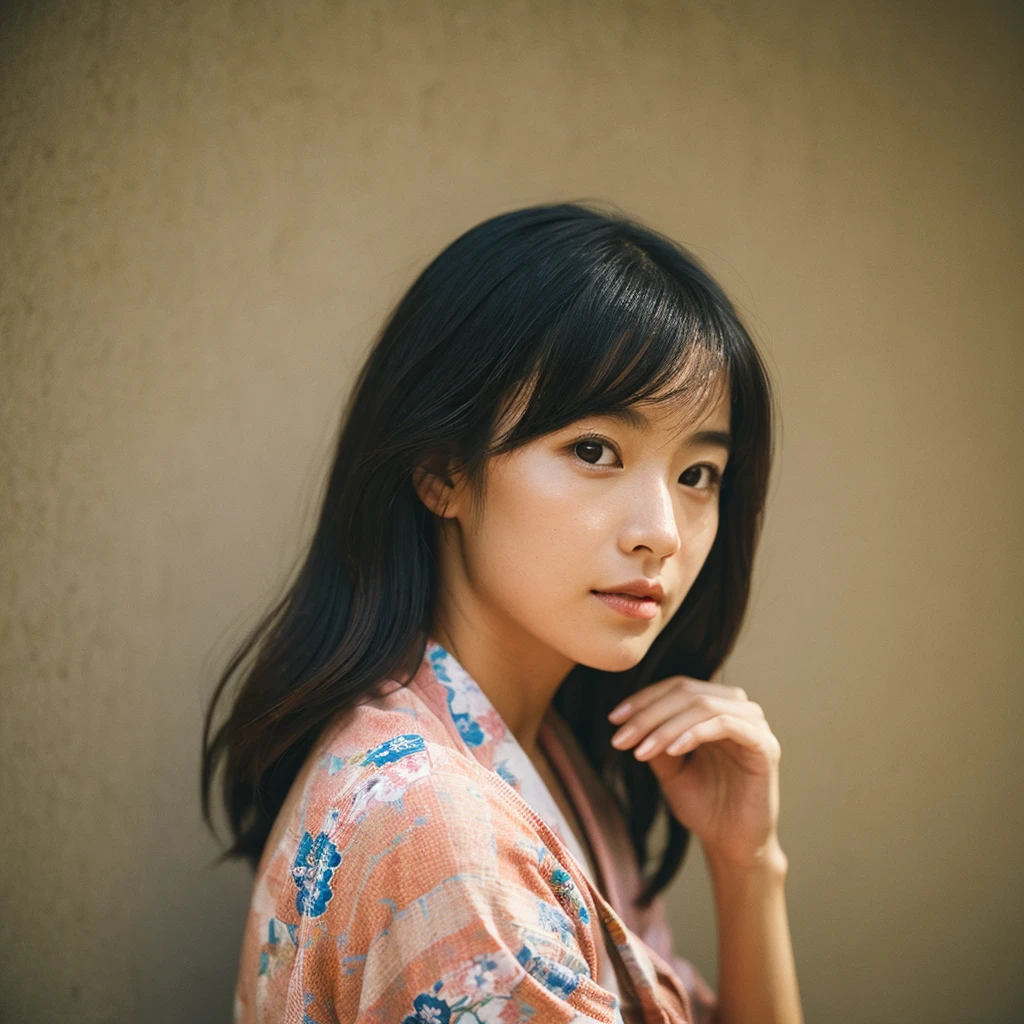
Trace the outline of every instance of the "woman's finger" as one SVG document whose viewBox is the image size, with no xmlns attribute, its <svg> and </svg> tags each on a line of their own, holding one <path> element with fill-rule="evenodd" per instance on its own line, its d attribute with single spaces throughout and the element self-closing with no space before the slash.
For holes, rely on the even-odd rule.
<svg viewBox="0 0 1024 1024">
<path fill-rule="evenodd" d="M 652 703 L 679 686 L 681 682 L 690 677 L 678 676 L 671 676 L 649 685 L 629 696 L 626 700 L 621 702 L 609 713 L 608 718 L 614 722 L 622 720 L 631 714 L 648 706 Z"/>
<path fill-rule="evenodd" d="M 762 752 L 768 760 L 777 762 L 781 755 L 781 747 L 776 737 L 767 728 L 730 714 L 723 714 L 696 723 L 683 732 L 669 747 L 667 752 L 676 755 L 681 755 L 704 743 L 728 739 L 732 740 L 744 747 Z"/>
<path fill-rule="evenodd" d="M 607 717 L 614 723 L 620 723 L 670 694 L 678 692 L 702 693 L 739 700 L 747 700 L 747 693 L 742 689 L 711 681 L 704 681 L 685 676 L 672 676 L 643 688 L 619 704 Z"/>
<path fill-rule="evenodd" d="M 746 691 L 741 688 L 723 684 L 715 681 L 713 676 L 711 680 L 706 682 L 687 678 L 683 684 L 687 690 L 697 693 L 706 693 L 742 701 L 749 700 Z"/>
<path fill-rule="evenodd" d="M 692 724 L 719 714 L 729 714 L 756 723 L 765 721 L 761 706 L 749 701 L 740 701 L 705 693 L 678 692 L 666 696 L 658 703 L 636 713 L 618 729 L 611 739 L 612 745 L 619 749 L 626 749 L 640 742 L 637 752 L 646 751 L 652 755 L 671 742 Z"/>
</svg>

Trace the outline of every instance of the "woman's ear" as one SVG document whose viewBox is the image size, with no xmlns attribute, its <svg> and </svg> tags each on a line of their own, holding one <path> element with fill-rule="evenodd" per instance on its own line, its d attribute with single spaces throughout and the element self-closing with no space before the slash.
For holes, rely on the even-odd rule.
<svg viewBox="0 0 1024 1024">
<path fill-rule="evenodd" d="M 454 518 L 460 509 L 458 500 L 461 490 L 461 476 L 451 472 L 448 464 L 443 458 L 439 457 L 413 470 L 412 482 L 419 498 L 430 511 L 441 518 Z"/>
</svg>

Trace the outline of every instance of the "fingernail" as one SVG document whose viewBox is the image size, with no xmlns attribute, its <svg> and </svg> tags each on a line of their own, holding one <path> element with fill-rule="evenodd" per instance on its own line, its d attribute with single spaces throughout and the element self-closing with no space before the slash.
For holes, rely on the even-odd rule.
<svg viewBox="0 0 1024 1024">
<path fill-rule="evenodd" d="M 613 746 L 619 747 L 628 745 L 636 734 L 636 730 L 631 726 L 625 726 L 612 736 L 611 742 Z"/>
<path fill-rule="evenodd" d="M 608 714 L 608 719 L 614 722 L 620 721 L 629 714 L 632 708 L 631 704 L 627 702 L 620 705 Z"/>
<path fill-rule="evenodd" d="M 666 753 L 673 754 L 679 753 L 689 744 L 691 737 L 691 733 L 686 732 L 671 743 L 666 749 Z"/>
<path fill-rule="evenodd" d="M 656 746 L 656 741 L 652 738 L 648 738 L 638 746 L 634 752 L 635 756 L 640 757 L 649 752 Z"/>
</svg>

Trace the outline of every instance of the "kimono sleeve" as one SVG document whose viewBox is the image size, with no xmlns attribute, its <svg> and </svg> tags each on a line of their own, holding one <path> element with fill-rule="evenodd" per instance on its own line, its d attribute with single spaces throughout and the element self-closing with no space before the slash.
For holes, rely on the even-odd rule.
<svg viewBox="0 0 1024 1024">
<path fill-rule="evenodd" d="M 690 998 L 694 1024 L 717 1024 L 719 1019 L 717 995 L 693 963 L 675 951 L 673 938 L 664 898 L 658 894 L 652 901 L 644 916 L 640 932 L 642 938 L 673 970 L 687 991 Z"/>
<path fill-rule="evenodd" d="M 672 965 L 689 994 L 693 1016 L 693 1024 L 718 1024 L 719 1020 L 717 995 L 690 960 L 678 955 L 673 956 Z"/>
<path fill-rule="evenodd" d="M 463 1013 L 478 1021 L 542 1024 L 616 1020 L 617 997 L 594 982 L 585 949 L 593 956 L 593 935 L 586 906 L 567 874 L 512 807 L 458 773 L 435 772 L 406 789 L 399 804 L 379 805 L 363 819 L 339 849 L 338 890 L 325 917 L 330 941 L 322 945 L 337 961 L 330 999 L 337 1021 L 418 1023 L 456 1021 Z"/>
</svg>

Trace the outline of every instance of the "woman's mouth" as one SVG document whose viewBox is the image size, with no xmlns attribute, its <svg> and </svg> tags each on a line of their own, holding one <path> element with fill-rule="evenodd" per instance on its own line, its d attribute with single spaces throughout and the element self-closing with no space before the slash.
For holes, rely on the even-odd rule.
<svg viewBox="0 0 1024 1024">
<path fill-rule="evenodd" d="M 629 618 L 649 620 L 655 618 L 658 612 L 659 603 L 652 598 L 642 598 L 626 594 L 595 591 L 590 592 L 602 601 L 605 605 Z"/>
</svg>

